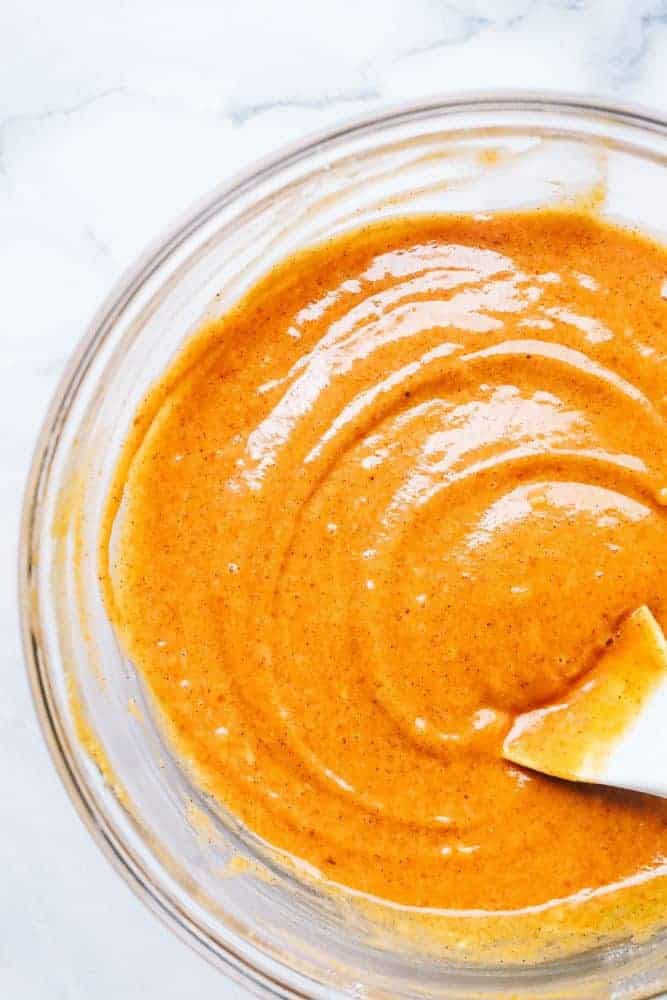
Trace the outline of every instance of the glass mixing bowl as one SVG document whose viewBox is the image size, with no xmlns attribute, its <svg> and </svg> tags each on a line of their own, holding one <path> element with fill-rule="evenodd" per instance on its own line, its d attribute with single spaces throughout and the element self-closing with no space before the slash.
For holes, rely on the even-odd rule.
<svg viewBox="0 0 667 1000">
<path fill-rule="evenodd" d="M 139 401 L 186 339 L 207 318 L 224 312 L 266 269 L 286 255 L 333 232 L 388 215 L 420 212 L 487 211 L 550 204 L 589 206 L 609 217 L 660 234 L 667 173 L 667 122 L 647 111 L 539 94 L 439 98 L 378 113 L 308 139 L 259 164 L 209 196 L 153 246 L 126 275 L 97 314 L 62 378 L 39 439 L 26 492 L 20 556 L 20 594 L 25 648 L 36 707 L 54 762 L 85 824 L 125 880 L 172 929 L 220 967 L 262 996 L 325 998 L 617 998 L 655 996 L 667 982 L 667 933 L 641 943 L 624 940 L 561 960 L 512 966 L 467 965 L 381 931 L 350 905 L 318 890 L 316 878 L 303 878 L 202 794 L 166 743 L 138 675 L 119 649 L 97 587 L 96 545 L 102 509 L 116 459 Z"/>
</svg>

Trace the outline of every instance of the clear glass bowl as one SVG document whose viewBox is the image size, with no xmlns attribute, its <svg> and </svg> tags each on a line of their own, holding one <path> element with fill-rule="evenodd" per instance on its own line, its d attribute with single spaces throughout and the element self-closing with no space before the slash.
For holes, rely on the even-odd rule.
<svg viewBox="0 0 667 1000">
<path fill-rule="evenodd" d="M 136 671 L 122 656 L 104 610 L 97 585 L 96 544 L 102 508 L 114 465 L 139 400 L 202 319 L 222 312 L 275 261 L 333 231 L 397 213 L 491 210 L 559 203 L 590 205 L 605 215 L 659 234 L 667 170 L 667 123 L 649 112 L 541 94 L 508 94 L 432 100 L 383 112 L 316 136 L 258 164 L 207 198 L 154 245 L 121 281 L 93 321 L 60 383 L 39 439 L 26 492 L 20 556 L 20 594 L 26 656 L 37 710 L 56 767 L 85 824 L 122 876 L 164 921 L 200 952 L 262 996 L 296 997 L 443 998 L 650 997 L 667 984 L 667 933 L 640 944 L 624 941 L 562 960 L 513 967 L 456 964 L 409 941 L 382 934 L 351 908 L 318 891 L 316 881 L 297 879 L 290 868 L 201 794 L 166 744 Z"/>
</svg>

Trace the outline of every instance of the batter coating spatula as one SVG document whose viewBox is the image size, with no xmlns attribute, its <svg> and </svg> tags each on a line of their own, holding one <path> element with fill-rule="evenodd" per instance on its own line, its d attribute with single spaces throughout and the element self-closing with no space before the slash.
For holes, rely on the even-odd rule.
<svg viewBox="0 0 667 1000">
<path fill-rule="evenodd" d="M 507 760 L 559 778 L 636 790 L 667 798 L 667 642 L 660 626 L 647 606 L 641 606 L 622 622 L 616 635 L 597 663 L 562 700 L 518 716 L 504 743 L 503 754 Z"/>
</svg>

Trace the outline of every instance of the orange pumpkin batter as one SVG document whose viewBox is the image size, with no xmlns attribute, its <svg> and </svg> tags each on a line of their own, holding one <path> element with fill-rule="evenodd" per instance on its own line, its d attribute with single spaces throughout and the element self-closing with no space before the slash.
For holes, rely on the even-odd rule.
<svg viewBox="0 0 667 1000">
<path fill-rule="evenodd" d="M 571 785 L 504 763 L 501 746 L 515 715 L 561 695 L 593 663 L 625 614 L 646 603 L 667 627 L 667 434 L 667 303 L 663 299 L 667 251 L 646 239 L 578 214 L 542 211 L 489 217 L 425 217 L 395 220 L 335 238 L 276 267 L 230 314 L 204 330 L 146 401 L 120 467 L 102 542 L 102 574 L 110 613 L 184 753 L 208 789 L 266 841 L 310 862 L 335 882 L 409 906 L 465 910 L 516 910 L 571 896 L 618 884 L 610 899 L 640 876 L 658 912 L 666 913 L 667 804 L 649 797 Z M 115 523 L 114 558 L 108 561 L 110 531 Z"/>
</svg>

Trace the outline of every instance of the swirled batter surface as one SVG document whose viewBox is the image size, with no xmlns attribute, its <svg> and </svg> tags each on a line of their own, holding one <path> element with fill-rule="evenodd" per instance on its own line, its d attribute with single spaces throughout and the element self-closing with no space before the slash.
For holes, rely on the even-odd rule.
<svg viewBox="0 0 667 1000">
<path fill-rule="evenodd" d="M 667 627 L 667 442 L 667 349 L 667 251 L 646 239 L 577 214 L 544 211 L 484 218 L 450 217 L 396 220 L 342 236 L 284 262 L 230 313 L 204 331 L 145 402 L 119 471 L 102 546 L 102 567 L 110 613 L 183 751 L 209 790 L 265 840 L 313 864 L 335 882 L 409 906 L 510 912 L 570 897 L 585 910 L 593 896 L 613 901 L 618 920 L 631 929 L 639 911 L 632 887 L 642 882 L 641 906 L 666 913 L 667 804 L 649 797 L 577 786 L 524 771 L 501 760 L 502 743 L 515 715 L 556 697 L 594 663 L 624 615 L 645 603 Z M 113 564 L 105 559 L 113 522 L 116 526 Z"/>
</svg>

